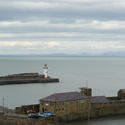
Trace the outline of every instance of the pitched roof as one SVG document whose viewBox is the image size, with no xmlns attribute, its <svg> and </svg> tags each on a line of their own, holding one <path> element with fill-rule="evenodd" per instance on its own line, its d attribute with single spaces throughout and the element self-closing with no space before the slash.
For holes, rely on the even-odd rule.
<svg viewBox="0 0 125 125">
<path fill-rule="evenodd" d="M 59 102 L 63 101 L 76 100 L 86 99 L 89 97 L 85 96 L 79 92 L 66 92 L 64 93 L 56 93 L 41 99 L 39 100 L 41 101 L 45 101 L 54 102 L 58 102 L 61 101 Z"/>
<path fill-rule="evenodd" d="M 94 96 L 90 98 L 90 102 L 93 103 L 106 103 L 110 101 L 104 96 Z"/>
</svg>

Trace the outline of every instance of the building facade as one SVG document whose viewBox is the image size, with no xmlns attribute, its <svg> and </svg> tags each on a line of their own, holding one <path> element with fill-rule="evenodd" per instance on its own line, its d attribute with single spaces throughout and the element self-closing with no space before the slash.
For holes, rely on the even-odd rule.
<svg viewBox="0 0 125 125">
<path fill-rule="evenodd" d="M 40 99 L 40 111 L 41 113 L 46 112 L 52 112 L 58 115 L 73 113 L 80 112 L 86 109 L 88 101 L 88 97 L 86 96 L 85 96 L 79 92 L 68 92 L 64 93 L 57 93 L 49 96 L 42 99 Z"/>
<path fill-rule="evenodd" d="M 125 89 L 120 89 L 118 92 L 118 99 L 125 99 Z"/>
</svg>

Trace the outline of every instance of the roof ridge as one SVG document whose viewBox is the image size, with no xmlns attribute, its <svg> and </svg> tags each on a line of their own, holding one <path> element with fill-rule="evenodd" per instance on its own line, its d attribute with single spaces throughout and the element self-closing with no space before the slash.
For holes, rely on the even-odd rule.
<svg viewBox="0 0 125 125">
<path fill-rule="evenodd" d="M 59 94 L 72 93 L 81 93 L 77 91 L 72 91 L 70 92 L 59 92 L 58 94 L 58 92 L 48 95 L 50 96 Z M 47 97 L 48 97 L 48 96 L 47 95 Z"/>
<path fill-rule="evenodd" d="M 87 98 L 87 96 L 85 96 L 81 93 L 77 91 L 73 91 L 69 92 L 55 93 L 41 99 L 40 100 L 40 101 L 44 100 L 49 101 L 55 101 L 53 100 L 59 101 L 70 100 L 74 100 L 78 99 L 82 98 L 80 99 Z M 54 97 L 55 97 L 55 98 L 54 99 Z"/>
<path fill-rule="evenodd" d="M 71 91 L 69 92 L 62 92 L 56 93 L 54 94 L 58 94 L 69 93 L 77 93 L 75 92 L 79 93 L 81 92 L 75 91 Z"/>
<path fill-rule="evenodd" d="M 42 99 L 52 96 L 60 94 L 71 93 L 76 93 L 74 92 L 81 93 L 77 91 L 73 91 L 71 92 L 63 92 L 50 94 L 50 95 L 42 98 Z M 41 100 L 41 99 L 40 98 L 40 100 Z"/>
<path fill-rule="evenodd" d="M 105 96 L 93 96 L 90 98 L 95 97 L 107 97 Z"/>
</svg>

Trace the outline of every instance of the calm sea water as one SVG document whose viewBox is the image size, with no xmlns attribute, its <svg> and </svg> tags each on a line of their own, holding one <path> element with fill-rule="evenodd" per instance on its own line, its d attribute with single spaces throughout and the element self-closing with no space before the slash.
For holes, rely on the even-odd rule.
<svg viewBox="0 0 125 125">
<path fill-rule="evenodd" d="M 37 57 L 29 58 L 25 57 L 15 58 L 9 58 L 5 57 L 7 58 L 0 58 L 0 75 L 6 75 L 14 73 L 33 72 L 37 72 L 41 73 L 43 72 L 42 68 L 44 64 L 48 64 L 49 68 L 49 75 L 52 77 L 56 77 L 60 79 L 60 83 L 52 83 L 46 84 L 38 83 L 34 84 L 12 85 L 0 86 L 0 105 L 2 105 L 2 99 L 4 95 L 5 101 L 5 105 L 8 107 L 13 107 L 22 105 L 27 104 L 38 103 L 38 100 L 44 97 L 57 92 L 78 91 L 80 87 L 86 86 L 94 88 L 93 89 L 93 95 L 98 95 L 113 96 L 117 95 L 117 91 L 121 88 L 125 88 L 125 58 L 119 58 L 95 57 L 63 57 L 49 58 L 51 57 L 43 57 L 39 58 Z"/>
<path fill-rule="evenodd" d="M 0 86 L 0 105 L 2 105 L 2 99 L 4 96 L 5 100 L 5 106 L 10 108 L 14 108 L 16 106 L 20 106 L 25 104 L 29 104 L 38 103 L 38 100 L 44 97 L 54 93 L 60 92 L 75 91 L 79 91 L 79 88 L 85 86 L 91 87 L 93 90 L 93 95 L 98 95 L 113 96 L 117 95 L 117 91 L 121 88 L 125 88 L 125 58 L 115 57 L 111 58 L 107 57 L 73 57 L 55 57 L 57 58 L 43 57 L 39 58 L 33 57 L 34 58 L 28 57 L 12 58 L 2 57 L 4 58 L 0 58 L 0 75 L 6 75 L 14 73 L 33 72 L 37 72 L 41 73 L 43 72 L 42 68 L 44 64 L 48 64 L 49 68 L 49 75 L 52 77 L 57 77 L 60 79 L 60 83 L 54 83 L 44 84 L 40 83 L 32 84 L 12 85 Z M 76 122 L 68 124 L 66 125 L 83 125 L 81 124 L 88 125 L 120 125 L 124 125 L 125 123 L 125 117 L 112 117 L 114 118 L 109 118 L 94 120 L 90 121 L 89 123 L 85 121 L 81 122 Z"/>
</svg>

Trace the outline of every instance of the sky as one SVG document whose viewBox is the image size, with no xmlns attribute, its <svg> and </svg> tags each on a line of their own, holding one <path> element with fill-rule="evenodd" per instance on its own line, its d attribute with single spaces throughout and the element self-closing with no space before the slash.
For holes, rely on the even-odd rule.
<svg viewBox="0 0 125 125">
<path fill-rule="evenodd" d="M 90 56 L 110 55 L 114 54 L 125 55 L 125 0 L 0 0 L 0 55 L 29 55 L 36 54 L 40 55 L 53 54 L 62 54 Z"/>
</svg>

